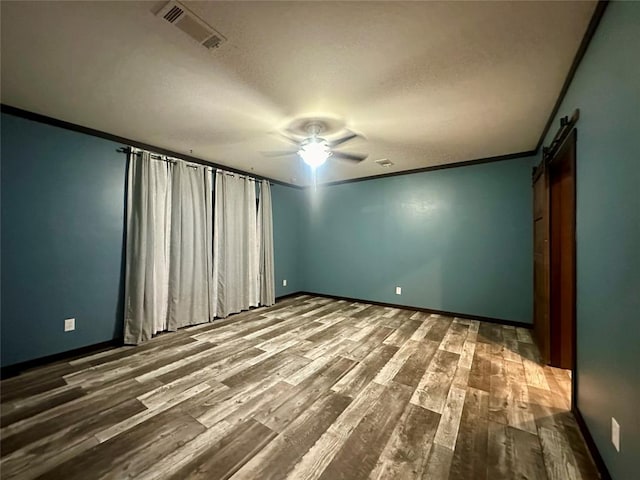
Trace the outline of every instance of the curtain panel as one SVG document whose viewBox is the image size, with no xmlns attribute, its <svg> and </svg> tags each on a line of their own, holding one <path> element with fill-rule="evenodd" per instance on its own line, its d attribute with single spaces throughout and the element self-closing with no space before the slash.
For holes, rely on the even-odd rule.
<svg viewBox="0 0 640 480">
<path fill-rule="evenodd" d="M 215 316 L 224 317 L 259 305 L 260 300 L 259 279 L 259 248 L 257 227 L 256 180 L 225 172 L 218 171 L 216 174 L 215 193 L 213 248 L 214 310 Z"/>
<path fill-rule="evenodd" d="M 263 179 L 260 185 L 260 194 L 258 216 L 258 229 L 260 246 L 259 271 L 260 301 L 260 305 L 270 306 L 275 303 L 274 255 L 273 240 L 273 229 L 272 210 L 271 191 L 269 182 Z"/>
<path fill-rule="evenodd" d="M 259 184 L 259 203 L 255 179 L 220 171 L 216 173 L 214 190 L 211 170 L 206 167 L 153 158 L 149 152 L 131 153 L 128 169 L 127 219 L 124 341 L 128 344 L 139 344 L 160 332 L 206 322 L 261 305 L 274 305 L 275 299 L 272 209 L 270 184 L 265 180 Z"/>
<path fill-rule="evenodd" d="M 130 156 L 128 166 L 127 231 L 125 277 L 125 318 L 124 341 L 128 344 L 137 344 L 152 337 L 152 335 L 167 328 L 169 272 L 169 246 L 171 207 L 171 172 L 173 165 L 169 163 L 152 161 L 148 152 L 143 152 L 139 158 L 135 153 Z"/>
<path fill-rule="evenodd" d="M 178 162 L 173 169 L 171 218 L 169 296 L 168 330 L 174 331 L 181 327 L 206 322 L 213 320 L 212 249 L 212 186 L 211 173 L 204 167 L 198 167 Z"/>
<path fill-rule="evenodd" d="M 212 299 L 212 186 L 211 173 L 204 167 L 153 159 L 147 151 L 140 155 L 132 154 L 129 159 L 128 176 L 125 306 L 124 342 L 128 344 L 135 344 L 150 339 L 155 333 L 213 320 Z"/>
</svg>

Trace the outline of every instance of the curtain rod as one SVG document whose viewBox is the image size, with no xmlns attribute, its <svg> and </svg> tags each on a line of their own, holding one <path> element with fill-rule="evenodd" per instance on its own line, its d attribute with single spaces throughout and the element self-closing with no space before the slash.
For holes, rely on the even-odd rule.
<svg viewBox="0 0 640 480">
<path fill-rule="evenodd" d="M 198 168 L 198 166 L 190 163 L 188 161 L 154 153 L 133 147 L 124 147 L 117 149 L 118 152 L 130 154 L 141 155 L 145 151 L 150 154 L 150 158 L 156 159 L 170 163 L 175 164 L 179 161 L 181 161 L 187 164 L 186 166 L 192 168 Z M 226 170 L 205 165 L 201 165 L 213 171 L 220 172 L 232 176 L 237 176 L 242 178 L 246 178 L 252 181 L 258 181 L 258 179 L 250 176 L 228 171 Z M 267 180 L 270 186 L 275 184 Z"/>
<path fill-rule="evenodd" d="M 227 171 L 223 169 L 217 169 L 215 170 L 217 173 L 221 173 L 230 176 L 245 178 L 251 181 L 259 181 L 256 178 L 249 176 Z"/>
<path fill-rule="evenodd" d="M 179 161 L 183 162 L 187 167 L 196 169 L 200 167 L 185 160 L 177 159 L 167 156 L 153 153 L 148 151 L 150 158 L 162 161 L 169 163 L 175 164 Z M 144 150 L 136 149 L 131 147 L 127 148 L 121 148 L 116 151 L 123 153 L 132 154 L 139 156 L 144 152 Z M 213 170 L 213 168 L 208 166 L 202 165 L 206 169 Z"/>
</svg>

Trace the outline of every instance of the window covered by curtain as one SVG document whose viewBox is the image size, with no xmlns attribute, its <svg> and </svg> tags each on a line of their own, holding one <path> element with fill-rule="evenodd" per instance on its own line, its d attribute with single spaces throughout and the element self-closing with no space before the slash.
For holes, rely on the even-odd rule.
<svg viewBox="0 0 640 480">
<path fill-rule="evenodd" d="M 257 228 L 256 188 L 255 180 L 226 172 L 218 171 L 216 175 L 215 194 L 213 248 L 213 277 L 214 281 L 213 290 L 215 316 L 224 317 L 258 305 L 260 300 L 259 277 L 259 248 Z"/>
<path fill-rule="evenodd" d="M 211 172 L 205 167 L 152 159 L 147 151 L 140 155 L 132 154 L 129 163 L 128 177 L 126 274 L 125 297 L 125 343 L 136 344 L 149 339 L 153 334 L 166 330 L 174 330 L 180 327 L 212 320 L 212 257 L 211 253 L 212 235 L 212 187 Z"/>
<path fill-rule="evenodd" d="M 149 339 L 158 332 L 177 329 L 184 326 L 207 322 L 260 305 L 271 305 L 275 302 L 272 213 L 270 184 L 266 181 L 260 183 L 260 200 L 257 204 L 256 180 L 222 171 L 217 171 L 214 190 L 211 170 L 207 167 L 154 158 L 148 151 L 130 155 L 128 173 L 125 309 L 125 344 L 136 344 Z"/>
<path fill-rule="evenodd" d="M 134 153 L 130 156 L 128 171 L 127 224 L 126 258 L 125 317 L 124 341 L 128 344 L 137 344 L 150 338 L 154 334 L 167 328 L 169 270 L 169 247 L 171 204 L 171 172 L 173 164 L 151 160 L 149 152 L 143 152 L 140 157 Z"/>
<path fill-rule="evenodd" d="M 188 165 L 178 161 L 173 171 L 172 189 L 169 294 L 168 330 L 175 330 L 180 327 L 206 322 L 213 320 L 212 297 L 212 189 L 211 172 L 204 167 Z"/>
<path fill-rule="evenodd" d="M 258 217 L 258 231 L 260 246 L 259 271 L 260 299 L 260 304 L 268 306 L 275 304 L 274 256 L 273 247 L 273 227 L 272 212 L 271 191 L 269 182 L 263 179 L 260 185 L 260 193 Z"/>
</svg>

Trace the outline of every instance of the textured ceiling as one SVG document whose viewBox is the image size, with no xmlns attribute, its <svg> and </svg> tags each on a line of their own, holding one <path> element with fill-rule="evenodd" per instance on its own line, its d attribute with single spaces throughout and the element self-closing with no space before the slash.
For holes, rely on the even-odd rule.
<svg viewBox="0 0 640 480">
<path fill-rule="evenodd" d="M 369 153 L 368 159 L 356 166 L 331 158 L 318 174 L 319 181 L 333 181 L 533 150 L 553 107 L 596 5 L 591 2 L 183 2 L 229 40 L 218 49 L 210 52 L 176 28 L 153 15 L 166 2 L 1 2 L 2 44 L 1 101 L 6 104 L 128 138 L 291 183 L 307 184 L 310 176 L 297 157 L 265 158 L 260 151 L 287 149 L 289 145 L 271 133 L 301 116 L 326 115 L 365 137 L 344 145 L 343 151 Z M 385 170 L 374 161 L 388 157 L 395 165 Z"/>
</svg>

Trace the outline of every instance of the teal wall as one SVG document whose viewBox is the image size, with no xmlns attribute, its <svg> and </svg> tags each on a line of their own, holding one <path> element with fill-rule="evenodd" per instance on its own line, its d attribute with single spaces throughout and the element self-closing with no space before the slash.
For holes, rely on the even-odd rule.
<svg viewBox="0 0 640 480">
<path fill-rule="evenodd" d="M 531 173 L 535 158 L 529 157 L 519 159 L 350 183 L 307 190 L 305 269 L 305 289 L 311 292 L 343 296 L 523 322 L 532 322 L 532 202 Z M 395 286 L 402 287 L 402 296 L 395 295 Z"/>
<path fill-rule="evenodd" d="M 302 257 L 302 249 L 304 244 L 301 240 L 304 211 L 304 190 L 275 184 L 271 188 L 273 205 L 274 249 L 276 297 L 304 290 L 303 286 Z M 288 286 L 281 285 L 286 278 Z"/>
<path fill-rule="evenodd" d="M 122 306 L 124 283 L 123 270 L 126 161 L 125 155 L 115 152 L 122 145 L 100 138 L 58 128 L 2 113 L 1 118 L 1 281 L 0 354 L 2 367 L 116 339 L 122 338 Z M 299 231 L 302 225 L 303 191 L 274 184 L 273 188 L 274 242 L 277 296 L 301 290 Z M 71 317 L 76 318 L 76 331 L 63 332 L 63 320 Z M 288 279 L 288 287 L 281 287 L 283 278 Z"/>
<path fill-rule="evenodd" d="M 574 78 L 545 143 L 549 144 L 559 124 L 559 117 L 572 114 L 574 108 L 580 108 L 581 115 L 577 127 L 577 326 L 578 406 L 613 478 L 621 480 L 637 478 L 640 474 L 640 326 L 640 2 L 611 2 L 607 9 Z M 611 417 L 615 417 L 621 425 L 621 452 L 617 454 L 611 442 Z"/>
<path fill-rule="evenodd" d="M 121 337 L 122 313 L 122 259 L 124 227 L 125 156 L 116 152 L 119 144 L 3 114 L 1 118 L 1 226 L 2 237 L 1 266 L 1 364 L 5 366 Z M 76 317 L 76 331 L 64 333 L 63 320 L 70 317 Z"/>
</svg>

